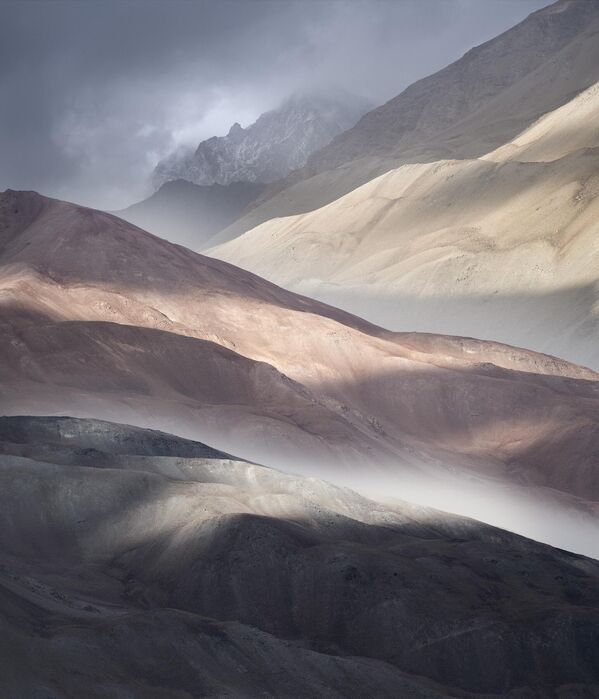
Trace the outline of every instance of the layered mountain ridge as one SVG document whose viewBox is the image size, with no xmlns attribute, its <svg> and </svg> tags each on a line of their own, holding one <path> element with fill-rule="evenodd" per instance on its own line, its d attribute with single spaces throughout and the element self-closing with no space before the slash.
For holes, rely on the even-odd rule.
<svg viewBox="0 0 599 699">
<path fill-rule="evenodd" d="M 365 699 L 599 699 L 599 0 L 559 0 L 358 120 L 366 105 L 349 95 L 297 95 L 246 129 L 235 123 L 226 137 L 210 139 L 183 156 L 175 154 L 157 167 L 155 194 L 117 216 L 29 192 L 0 192 L 0 695 L 16 699 L 259 699 Z M 174 243 L 202 249 L 211 238 L 210 257 Z"/>
<path fill-rule="evenodd" d="M 279 107 L 264 114 L 253 124 L 244 129 L 236 122 L 225 137 L 214 137 L 200 143 L 195 151 L 178 151 L 159 163 L 154 172 L 153 181 L 157 191 L 146 199 L 115 213 L 122 218 L 171 241 L 195 249 L 203 247 L 208 240 L 244 214 L 246 209 L 261 195 L 267 183 L 280 178 L 304 164 L 309 154 L 329 141 L 338 133 L 350 127 L 370 105 L 366 100 L 340 91 L 331 90 L 327 92 L 314 90 L 294 94 Z"/>
<path fill-rule="evenodd" d="M 442 70 L 415 83 L 387 103 L 365 114 L 355 126 L 339 135 L 328 145 L 313 154 L 303 168 L 271 186 L 256 201 L 252 210 L 213 239 L 213 244 L 223 243 L 270 219 L 308 212 L 331 202 L 378 176 L 405 163 L 420 163 L 446 159 L 477 158 L 511 140 L 544 114 L 560 107 L 599 79 L 599 3 L 595 0 L 558 0 L 499 36 L 471 50 L 460 59 Z"/>
<path fill-rule="evenodd" d="M 515 498 L 509 526 L 577 550 L 594 551 L 592 532 L 598 491 L 596 457 L 599 434 L 599 386 L 595 372 L 547 356 L 502 345 L 458 338 L 389 332 L 342 311 L 286 291 L 237 268 L 161 240 L 113 216 L 29 193 L 5 192 L 0 199 L 0 262 L 2 266 L 2 410 L 11 414 L 60 413 L 111 419 L 180 433 L 266 464 L 283 466 L 362 487 L 406 494 L 419 483 L 428 494 L 448 488 L 457 510 L 501 522 L 501 507 L 491 515 L 484 488 L 500 488 L 494 500 Z M 577 512 L 574 530 L 565 524 L 547 528 L 536 503 L 553 502 L 557 512 Z"/>
<path fill-rule="evenodd" d="M 448 156 L 470 157 L 484 154 L 494 145 L 499 145 L 521 130 L 523 124 L 530 122 L 560 105 L 564 94 L 572 96 L 589 76 L 582 71 L 574 71 L 570 65 L 559 78 L 559 85 L 553 84 L 548 91 L 545 75 L 556 68 L 562 51 L 582 53 L 580 44 L 594 39 L 599 28 L 599 5 L 593 0 L 560 0 L 533 13 L 521 23 L 487 42 L 470 50 L 459 60 L 431 76 L 418 81 L 387 103 L 369 112 L 352 128 L 346 131 L 311 157 L 306 170 L 312 174 L 336 168 L 346 162 L 368 156 L 393 154 L 402 158 L 413 149 L 424 154 L 428 148 L 432 157 L 438 158 L 440 148 L 445 148 Z M 524 80 L 528 86 L 534 82 L 534 93 L 523 102 L 515 99 L 522 96 Z M 467 133 L 463 131 L 466 119 L 471 119 Z M 508 111 L 508 97 L 513 110 Z"/>
<path fill-rule="evenodd" d="M 560 356 L 599 369 L 597 306 L 597 204 L 599 200 L 599 81 L 542 118 L 509 142 L 477 159 L 444 160 L 403 166 L 377 178 L 321 209 L 302 215 L 269 221 L 210 253 L 303 293 L 310 294 L 394 329 L 458 334 L 496 340 Z"/>
</svg>

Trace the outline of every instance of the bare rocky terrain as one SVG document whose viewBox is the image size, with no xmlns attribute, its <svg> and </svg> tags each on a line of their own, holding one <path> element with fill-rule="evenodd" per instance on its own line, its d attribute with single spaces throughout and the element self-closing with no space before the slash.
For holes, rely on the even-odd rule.
<svg viewBox="0 0 599 699">
<path fill-rule="evenodd" d="M 308 479 L 242 461 L 202 445 L 170 435 L 107 422 L 59 417 L 0 417 L 0 651 L 3 661 L 0 694 L 21 699 L 191 697 L 411 697 L 418 699 L 505 697 L 539 699 L 599 696 L 599 563 L 560 551 L 482 524 L 407 503 L 384 505 L 314 478 Z"/>
<path fill-rule="evenodd" d="M 226 137 L 210 139 L 183 157 L 176 153 L 155 172 L 160 190 L 118 216 L 26 191 L 0 192 L 0 699 L 379 699 L 599 699 L 599 244 L 599 0 L 559 0 L 355 122 L 365 105 L 351 96 L 296 96 L 246 129 L 235 123 Z M 199 247 L 218 229 L 206 257 L 176 243 Z"/>
<path fill-rule="evenodd" d="M 551 357 L 499 344 L 461 338 L 389 332 L 327 305 L 288 292 L 244 271 L 161 240 L 111 215 L 29 193 L 5 192 L 0 201 L 1 322 L 0 409 L 6 414 L 66 414 L 103 418 L 172 431 L 262 463 L 323 475 L 378 496 L 405 498 L 418 491 L 428 502 L 470 515 L 581 553 L 596 555 L 598 482 L 599 386 L 595 372 Z M 555 513 L 552 526 L 543 513 L 547 502 Z"/>
<path fill-rule="evenodd" d="M 244 129 L 238 122 L 233 125 L 226 136 L 213 137 L 201 142 L 196 149 L 182 154 L 176 152 L 159 163 L 154 171 L 153 180 L 157 188 L 167 182 L 182 179 L 195 184 L 207 186 L 214 184 L 226 185 L 244 182 L 268 183 L 285 176 L 292 170 L 303 166 L 310 155 L 316 150 L 329 143 L 333 137 L 353 126 L 361 115 L 371 107 L 366 99 L 344 92 L 331 89 L 299 92 L 290 96 L 278 107 L 263 114 L 252 124 Z"/>
<path fill-rule="evenodd" d="M 599 179 L 599 81 L 557 109 L 546 114 L 518 136 L 480 158 L 438 160 L 430 163 L 406 164 L 375 179 L 326 206 L 306 214 L 268 221 L 242 236 L 208 252 L 294 290 L 327 301 L 391 329 L 446 333 L 500 341 L 555 355 L 599 369 L 599 352 L 597 235 Z"/>
<path fill-rule="evenodd" d="M 330 141 L 335 135 L 353 126 L 359 117 L 372 106 L 367 100 L 339 91 L 309 91 L 292 95 L 279 107 L 260 116 L 257 121 L 244 129 L 236 122 L 226 136 L 211 138 L 201 142 L 196 148 L 175 152 L 158 164 L 153 174 L 154 193 L 147 198 L 115 213 L 122 218 L 171 241 L 195 249 L 203 247 L 209 239 L 241 217 L 265 189 L 267 183 L 285 176 L 292 170 L 304 165 L 310 154 Z"/>
<path fill-rule="evenodd" d="M 462 58 L 436 73 L 416 82 L 385 104 L 365 114 L 354 127 L 340 134 L 326 146 L 312 154 L 305 166 L 268 188 L 249 212 L 212 239 L 210 246 L 224 243 L 271 219 L 305 213 L 326 205 L 378 176 L 402 165 L 442 160 L 478 158 L 511 140 L 545 114 L 558 108 L 599 80 L 599 2 L 595 0 L 558 0 L 530 16 L 504 33 L 467 52 Z"/>
</svg>

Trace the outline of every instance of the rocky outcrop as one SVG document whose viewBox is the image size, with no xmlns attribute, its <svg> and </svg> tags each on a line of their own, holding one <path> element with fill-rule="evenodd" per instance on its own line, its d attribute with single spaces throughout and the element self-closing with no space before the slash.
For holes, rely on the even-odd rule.
<svg viewBox="0 0 599 699">
<path fill-rule="evenodd" d="M 367 100 L 339 91 L 299 93 L 289 98 L 278 108 L 261 115 L 256 122 L 244 129 L 236 122 L 225 137 L 212 137 L 200 143 L 195 151 L 175 153 L 159 163 L 154 171 L 153 182 L 157 188 L 168 181 L 182 179 L 203 186 L 215 184 L 226 185 L 236 182 L 249 182 L 268 183 L 285 176 L 293 170 L 303 166 L 311 153 L 330 142 L 333 137 L 352 126 L 369 107 Z"/>
</svg>

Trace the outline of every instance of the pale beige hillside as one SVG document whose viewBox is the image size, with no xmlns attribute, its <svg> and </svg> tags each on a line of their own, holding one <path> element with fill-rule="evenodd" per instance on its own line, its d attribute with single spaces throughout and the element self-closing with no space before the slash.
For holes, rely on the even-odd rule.
<svg viewBox="0 0 599 699">
<path fill-rule="evenodd" d="M 559 159 L 577 150 L 599 147 L 599 83 L 596 83 L 563 106 L 545 115 L 512 141 L 488 154 L 484 159 L 500 162 L 506 160 L 513 160 L 531 162 L 546 162 Z"/>
<path fill-rule="evenodd" d="M 450 159 L 478 158 L 510 141 L 545 114 L 558 108 L 599 80 L 599 0 L 559 0 L 529 17 L 503 34 L 469 51 L 460 59 L 442 70 L 415 83 L 387 103 L 368 113 L 351 129 L 339 135 L 329 145 L 313 154 L 305 167 L 267 189 L 250 211 L 213 238 L 206 247 L 224 243 L 272 218 L 303 213 L 324 206 L 377 176 L 407 163 L 419 163 Z"/>
<path fill-rule="evenodd" d="M 529 347 L 599 368 L 599 338 L 597 282 L 599 278 L 599 87 L 594 85 L 563 107 L 545 116 L 512 142 L 480 159 L 440 161 L 426 164 L 408 164 L 379 177 L 321 209 L 303 215 L 273 220 L 210 252 L 214 256 L 232 262 L 279 283 L 346 308 L 394 330 L 415 330 L 481 337 Z"/>
</svg>

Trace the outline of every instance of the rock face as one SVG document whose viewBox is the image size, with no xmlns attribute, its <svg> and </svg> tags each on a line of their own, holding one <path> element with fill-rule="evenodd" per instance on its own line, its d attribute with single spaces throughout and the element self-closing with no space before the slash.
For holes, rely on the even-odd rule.
<svg viewBox="0 0 599 699">
<path fill-rule="evenodd" d="M 533 699 L 599 696 L 599 564 L 472 521 L 404 503 L 384 505 L 316 479 L 301 478 L 232 458 L 187 440 L 92 419 L 0 417 L 0 518 L 0 692 L 3 696 L 72 698 L 225 696 L 230 697 L 410 697 L 417 699 L 494 696 Z"/>
<path fill-rule="evenodd" d="M 599 433 L 599 381 L 595 372 L 547 356 L 494 343 L 457 338 L 388 332 L 339 310 L 281 289 L 247 272 L 163 241 L 113 216 L 29 193 L 6 192 L 0 199 L 0 321 L 0 411 L 6 414 L 62 414 L 113 419 L 181 434 L 266 464 L 328 477 L 365 488 L 368 492 L 405 493 L 418 481 L 429 498 L 441 481 L 457 483 L 455 492 L 441 501 L 460 511 L 587 554 L 596 552 Z M 560 521 L 557 512 L 577 513 L 571 528 Z M 481 485 L 468 499 L 461 478 Z M 542 502 L 555 506 L 551 524 L 545 518 Z M 500 498 L 524 497 L 496 510 Z"/>
<path fill-rule="evenodd" d="M 159 163 L 155 169 L 153 180 L 156 188 L 171 180 L 183 179 L 198 185 L 228 185 L 235 182 L 250 182 L 267 183 L 285 176 L 291 171 L 304 165 L 309 155 L 329 142 L 334 136 L 351 127 L 369 106 L 365 100 L 349 94 L 336 92 L 297 94 L 288 99 L 278 108 L 261 115 L 256 122 L 245 129 L 236 122 L 225 137 L 214 137 L 200 143 L 195 151 L 183 154 L 176 153 Z"/>
<path fill-rule="evenodd" d="M 215 184 L 202 186 L 183 180 L 166 181 L 155 193 L 146 199 L 116 213 L 119 217 L 166 239 L 193 249 L 201 248 L 209 238 L 230 224 L 241 215 L 249 204 L 257 198 L 264 189 L 264 185 L 256 182 L 233 182 L 227 185 Z"/>
<path fill-rule="evenodd" d="M 365 114 L 354 127 L 342 133 L 309 158 L 305 167 L 269 187 L 246 215 L 219 234 L 213 244 L 225 242 L 272 218 L 307 212 L 327 204 L 377 176 L 403 164 L 479 157 L 511 140 L 542 115 L 561 106 L 599 79 L 599 2 L 595 0 L 561 0 L 530 15 L 527 19 L 501 35 L 471 50 L 460 59 L 442 70 L 415 83 L 387 103 Z"/>
</svg>

